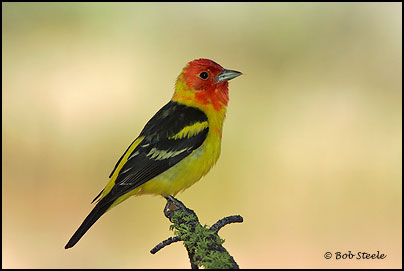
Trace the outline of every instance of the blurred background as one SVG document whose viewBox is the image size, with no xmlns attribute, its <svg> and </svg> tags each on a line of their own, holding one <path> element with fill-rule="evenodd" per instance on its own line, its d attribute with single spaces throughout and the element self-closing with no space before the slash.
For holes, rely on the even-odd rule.
<svg viewBox="0 0 404 271">
<path fill-rule="evenodd" d="M 153 114 L 171 98 L 176 77 L 188 61 L 198 58 L 210 58 L 226 68 L 244 72 L 242 76 L 230 82 L 230 102 L 224 128 L 221 158 L 211 172 L 199 182 L 177 197 L 196 211 L 202 224 L 211 225 L 224 216 L 241 214 L 245 223 L 228 225 L 219 233 L 226 241 L 224 245 L 242 268 L 402 268 L 402 3 L 2 3 L 2 178 L 2 268 L 190 268 L 188 258 L 182 243 L 176 243 L 151 256 L 149 249 L 173 234 L 162 212 L 166 201 L 156 195 L 131 198 L 102 217 L 73 249 L 65 250 L 64 246 L 93 206 L 89 203 L 103 188 L 114 165 Z M 384 260 L 325 260 L 324 252 L 349 252 L 387 253 Z"/>
</svg>

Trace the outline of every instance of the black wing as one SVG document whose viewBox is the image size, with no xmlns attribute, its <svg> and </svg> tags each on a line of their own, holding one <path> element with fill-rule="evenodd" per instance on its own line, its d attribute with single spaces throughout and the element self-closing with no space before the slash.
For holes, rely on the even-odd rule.
<svg viewBox="0 0 404 271">
<path fill-rule="evenodd" d="M 185 127 L 193 125 L 197 123 L 208 123 L 208 118 L 201 110 L 171 101 L 160 109 L 146 125 L 139 136 L 144 138 L 140 144 L 129 154 L 127 161 L 121 169 L 115 181 L 115 184 L 108 196 L 112 201 L 141 185 L 165 171 L 183 159 L 196 149 L 201 146 L 207 136 L 209 128 L 203 125 L 199 132 L 193 135 L 180 138 L 172 138 Z"/>
</svg>

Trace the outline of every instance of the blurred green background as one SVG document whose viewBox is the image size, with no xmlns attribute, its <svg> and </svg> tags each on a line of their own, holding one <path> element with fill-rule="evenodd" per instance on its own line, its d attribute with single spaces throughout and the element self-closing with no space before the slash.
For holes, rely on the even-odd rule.
<svg viewBox="0 0 404 271">
<path fill-rule="evenodd" d="M 399 268 L 402 264 L 402 3 L 61 3 L 2 3 L 2 122 L 2 259 L 4 268 L 190 268 L 187 254 L 181 243 L 174 244 L 153 255 L 148 252 L 155 245 L 171 235 L 170 224 L 162 213 L 165 202 L 162 197 L 144 196 L 130 199 L 103 216 L 74 248 L 64 251 L 65 244 L 92 208 L 90 202 L 104 186 L 115 163 L 152 115 L 171 98 L 176 77 L 188 61 L 202 57 L 212 59 L 226 68 L 242 71 L 242 76 L 230 82 L 230 102 L 224 128 L 221 158 L 209 175 L 177 197 L 198 213 L 201 222 L 210 225 L 226 215 L 241 214 L 246 222 L 228 226 L 221 231 L 224 245 L 242 268 L 363 268 L 368 267 Z M 378 250 L 388 255 L 385 260 L 325 260 L 324 252 L 374 252 Z"/>
</svg>

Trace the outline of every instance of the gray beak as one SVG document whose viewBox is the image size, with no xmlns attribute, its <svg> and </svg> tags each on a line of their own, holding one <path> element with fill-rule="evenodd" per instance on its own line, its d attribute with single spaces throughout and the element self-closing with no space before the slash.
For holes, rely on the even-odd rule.
<svg viewBox="0 0 404 271">
<path fill-rule="evenodd" d="M 216 77 L 217 82 L 221 82 L 228 81 L 241 75 L 242 75 L 242 73 L 237 71 L 231 70 L 223 69 L 221 73 Z"/>
</svg>

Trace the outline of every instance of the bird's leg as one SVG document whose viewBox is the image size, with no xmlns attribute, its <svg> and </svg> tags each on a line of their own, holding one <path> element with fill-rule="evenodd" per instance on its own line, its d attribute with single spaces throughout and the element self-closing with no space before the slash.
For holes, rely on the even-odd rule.
<svg viewBox="0 0 404 271">
<path fill-rule="evenodd" d="M 164 209 L 164 213 L 167 218 L 173 217 L 172 216 L 173 212 L 179 210 L 185 210 L 187 209 L 183 203 L 172 196 L 170 195 L 166 196 L 163 196 L 166 198 L 167 202 L 167 203 Z"/>
<path fill-rule="evenodd" d="M 163 196 L 166 198 L 167 202 L 166 207 L 165 205 L 164 212 L 165 216 L 171 220 L 172 217 L 174 213 L 179 211 L 183 211 L 188 215 L 194 215 L 196 219 L 196 222 L 199 222 L 198 218 L 193 210 L 190 209 L 185 206 L 182 202 L 170 195 L 166 196 Z"/>
<path fill-rule="evenodd" d="M 181 209 L 187 209 L 185 205 L 180 201 L 174 197 L 170 195 L 166 197 L 166 198 L 168 202 L 172 202 L 172 203 L 175 207 L 174 206 L 174 210 Z"/>
</svg>

